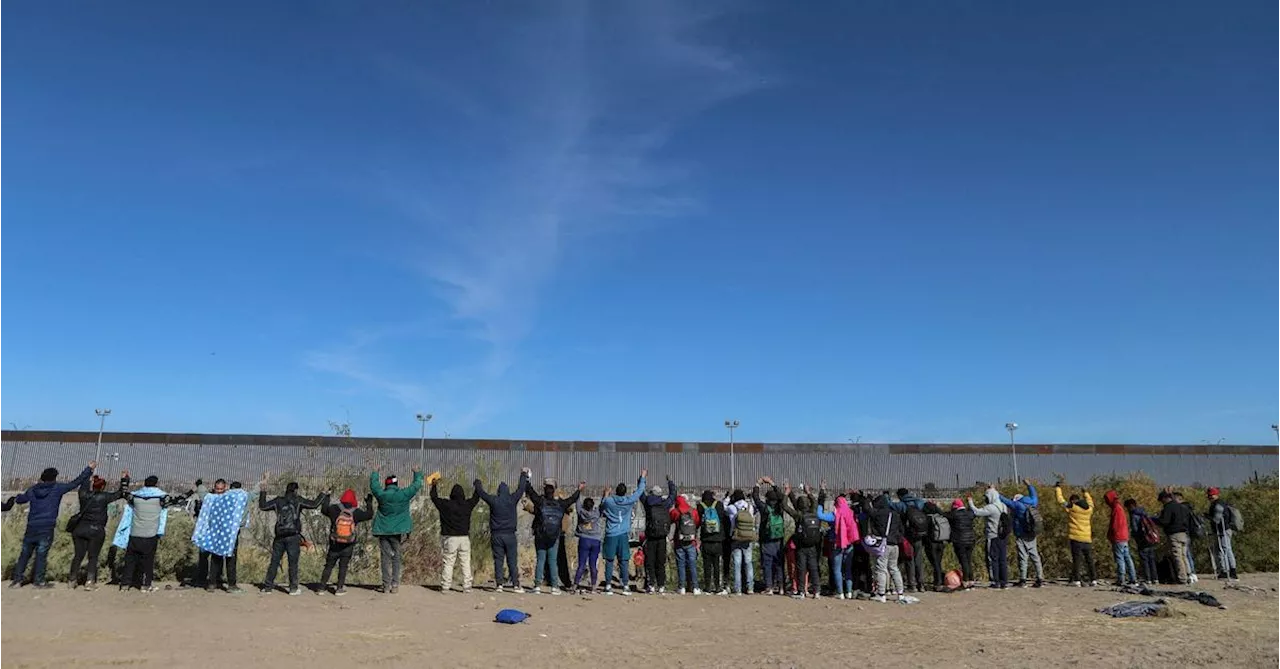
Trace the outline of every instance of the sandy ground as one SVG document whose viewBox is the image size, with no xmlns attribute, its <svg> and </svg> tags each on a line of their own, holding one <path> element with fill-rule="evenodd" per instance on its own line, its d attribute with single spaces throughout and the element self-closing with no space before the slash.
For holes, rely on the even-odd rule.
<svg viewBox="0 0 1280 669">
<path fill-rule="evenodd" d="M 183 667 L 200 665 L 302 667 L 410 666 L 506 667 L 653 666 L 815 667 L 856 666 L 881 656 L 883 666 L 998 667 L 1028 666 L 1137 667 L 1212 665 L 1226 667 L 1277 666 L 1277 575 L 1247 575 L 1243 583 L 1267 589 L 1254 595 L 1224 589 L 1218 581 L 1203 581 L 1200 588 L 1218 597 L 1227 608 L 1219 611 L 1193 602 L 1175 601 L 1176 618 L 1114 620 L 1092 610 L 1134 597 L 1111 591 L 1052 586 L 1041 589 L 924 594 L 916 606 L 827 599 L 800 601 L 779 597 L 660 596 L 602 597 L 498 594 L 479 589 L 465 595 L 409 586 L 393 597 L 358 588 L 342 599 L 328 594 L 232 594 L 169 590 L 146 594 L 106 588 L 90 593 L 62 588 L 50 591 L 4 590 L 0 597 L 0 660 L 4 667 L 68 667 L 79 663 Z M 528 623 L 511 627 L 491 622 L 495 613 L 508 606 L 535 614 Z"/>
</svg>

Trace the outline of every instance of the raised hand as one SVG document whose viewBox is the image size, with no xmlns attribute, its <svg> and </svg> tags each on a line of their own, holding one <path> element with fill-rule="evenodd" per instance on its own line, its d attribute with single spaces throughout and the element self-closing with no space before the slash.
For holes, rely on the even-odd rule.
<svg viewBox="0 0 1280 669">
<path fill-rule="evenodd" d="M 96 470 L 98 467 L 98 461 L 94 460 L 90 460 L 88 463 L 88 467 L 92 470 Z"/>
<path fill-rule="evenodd" d="M 586 482 L 581 480 L 578 484 L 578 488 L 576 488 L 580 491 L 584 490 L 586 486 Z"/>
<path fill-rule="evenodd" d="M 640 477 L 643 478 L 647 478 L 648 471 L 647 468 L 642 468 L 640 472 Z"/>
<path fill-rule="evenodd" d="M 130 473 L 128 469 L 125 469 L 121 470 L 121 478 L 130 478 Z"/>
<path fill-rule="evenodd" d="M 411 469 L 412 472 L 416 474 L 422 471 L 422 469 L 420 465 L 414 465 Z"/>
</svg>

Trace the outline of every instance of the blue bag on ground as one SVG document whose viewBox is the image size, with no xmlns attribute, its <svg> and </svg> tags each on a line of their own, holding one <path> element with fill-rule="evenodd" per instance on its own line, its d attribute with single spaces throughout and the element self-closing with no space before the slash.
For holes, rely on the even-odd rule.
<svg viewBox="0 0 1280 669">
<path fill-rule="evenodd" d="M 496 614 L 495 623 L 514 624 L 522 623 L 532 615 L 515 609 L 503 609 Z"/>
</svg>

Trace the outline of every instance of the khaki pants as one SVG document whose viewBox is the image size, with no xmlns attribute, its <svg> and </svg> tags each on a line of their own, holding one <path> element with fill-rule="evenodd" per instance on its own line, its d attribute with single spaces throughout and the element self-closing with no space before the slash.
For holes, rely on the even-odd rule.
<svg viewBox="0 0 1280 669">
<path fill-rule="evenodd" d="M 1188 567 L 1186 558 L 1189 541 L 1188 533 L 1181 532 L 1168 535 L 1170 546 L 1175 568 L 1177 581 L 1181 584 L 1186 584 L 1188 581 Z"/>
<path fill-rule="evenodd" d="M 453 573 L 455 560 L 460 561 L 463 580 L 462 586 L 464 590 L 472 588 L 471 548 L 469 536 L 444 536 L 442 540 L 443 563 L 441 577 L 441 585 L 442 591 L 452 588 Z"/>
</svg>

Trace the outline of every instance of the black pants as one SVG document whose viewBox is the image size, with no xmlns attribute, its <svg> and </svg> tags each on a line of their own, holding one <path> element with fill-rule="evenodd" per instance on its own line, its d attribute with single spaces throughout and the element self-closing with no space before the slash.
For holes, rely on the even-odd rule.
<svg viewBox="0 0 1280 669">
<path fill-rule="evenodd" d="M 991 583 L 1005 587 L 1008 583 L 1008 538 L 995 537 L 987 540 L 986 549 L 986 556 Z"/>
<path fill-rule="evenodd" d="M 1092 544 L 1088 542 L 1082 542 L 1071 540 L 1070 545 L 1072 557 L 1072 582 L 1080 582 L 1081 564 L 1082 560 L 1087 564 L 1088 581 L 1096 580 L 1096 576 L 1095 567 L 1092 554 Z"/>
<path fill-rule="evenodd" d="M 1139 548 L 1138 553 L 1142 567 L 1143 578 L 1149 583 L 1154 584 L 1159 583 L 1155 545 L 1143 548 Z"/>
<path fill-rule="evenodd" d="M 74 554 L 72 561 L 68 581 L 74 585 L 79 583 L 79 571 L 82 559 L 88 556 L 86 584 L 96 583 L 98 579 L 98 566 L 101 549 L 105 539 L 105 531 L 100 531 L 84 536 L 73 534 Z"/>
<path fill-rule="evenodd" d="M 715 593 L 724 589 L 724 576 L 725 572 L 723 568 L 724 542 L 703 542 L 701 547 L 703 568 L 702 579 L 704 592 Z"/>
<path fill-rule="evenodd" d="M 801 593 L 819 594 L 821 586 L 819 564 L 818 547 L 813 546 L 809 547 L 797 547 L 796 554 L 796 575 L 797 585 Z M 804 578 L 808 577 L 807 584 Z"/>
<path fill-rule="evenodd" d="M 130 537 L 127 545 L 121 582 L 125 585 L 131 585 L 138 588 L 150 587 L 154 577 L 155 554 L 158 546 L 159 536 L 151 537 Z"/>
<path fill-rule="evenodd" d="M 565 534 L 561 533 L 557 551 L 557 570 L 562 589 L 569 589 L 571 585 L 570 571 L 567 551 L 566 547 L 567 543 Z"/>
<path fill-rule="evenodd" d="M 299 558 L 301 539 L 300 534 L 284 537 L 276 537 L 273 542 L 271 556 L 264 584 L 264 588 L 274 588 L 276 575 L 283 555 L 287 553 L 289 562 L 288 568 L 289 582 L 289 590 L 298 588 L 299 568 Z"/>
<path fill-rule="evenodd" d="M 952 545 L 961 568 L 962 578 L 965 583 L 973 582 L 972 557 L 974 545 L 957 544 Z"/>
<path fill-rule="evenodd" d="M 340 543 L 330 542 L 321 579 L 322 584 L 327 585 L 335 563 L 338 569 L 337 576 L 337 588 L 344 588 L 349 565 L 354 552 L 355 543 Z"/>
<path fill-rule="evenodd" d="M 494 560 L 495 582 L 498 587 L 509 584 L 519 588 L 518 545 L 515 533 L 509 534 L 496 534 L 491 536 L 491 548 Z M 507 566 L 507 572 L 504 576 L 503 567 Z"/>
<path fill-rule="evenodd" d="M 222 556 L 214 554 L 210 554 L 208 577 L 208 585 L 222 586 L 224 568 L 226 577 L 225 585 L 229 588 L 237 587 L 237 566 L 238 546 L 230 556 Z"/>
<path fill-rule="evenodd" d="M 872 572 L 872 560 L 865 548 L 860 545 L 856 545 L 853 552 L 853 568 L 852 577 L 854 581 L 855 588 L 866 593 L 872 593 L 874 589 L 874 578 Z"/>
<path fill-rule="evenodd" d="M 665 588 L 666 579 L 667 545 L 665 537 L 660 539 L 645 539 L 645 564 L 646 586 L 650 588 Z"/>
<path fill-rule="evenodd" d="M 921 538 L 911 540 L 911 544 L 913 551 L 913 555 L 908 570 L 911 574 L 910 579 L 914 582 L 914 586 L 919 590 L 924 590 L 924 567 L 927 550 L 927 543 L 925 539 Z"/>
<path fill-rule="evenodd" d="M 209 583 L 209 577 L 211 553 L 200 549 L 197 561 L 195 573 L 191 583 L 197 587 L 206 587 Z"/>
<path fill-rule="evenodd" d="M 780 592 L 784 590 L 786 581 L 785 572 L 785 556 L 782 550 L 782 544 L 780 540 L 763 541 L 759 543 L 761 562 L 761 570 L 766 592 L 775 588 Z"/>
<path fill-rule="evenodd" d="M 932 571 L 932 583 L 934 587 L 942 586 L 943 582 L 942 560 L 943 554 L 944 544 L 941 542 L 930 541 L 926 540 L 924 544 L 925 551 Z"/>
</svg>

